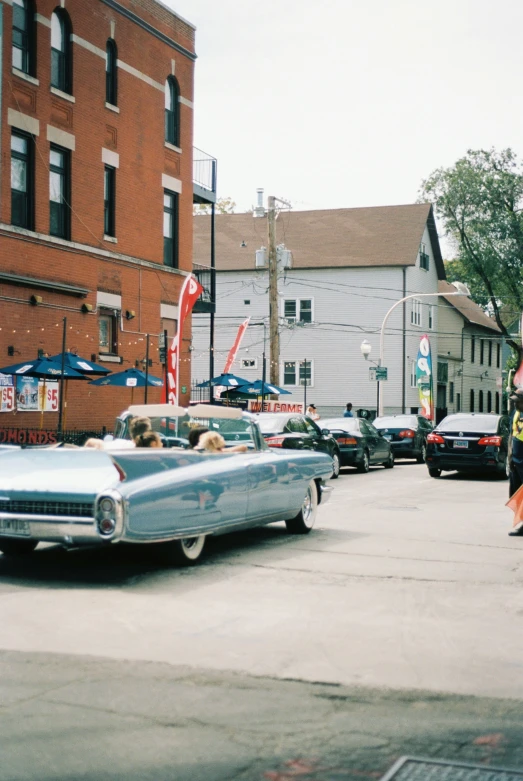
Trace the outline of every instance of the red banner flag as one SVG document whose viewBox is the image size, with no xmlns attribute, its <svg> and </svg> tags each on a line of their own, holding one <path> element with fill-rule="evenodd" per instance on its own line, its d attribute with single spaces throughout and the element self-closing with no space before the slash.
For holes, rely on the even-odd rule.
<svg viewBox="0 0 523 781">
<path fill-rule="evenodd" d="M 223 373 L 229 373 L 232 367 L 237 356 L 238 351 L 240 347 L 243 337 L 248 326 L 251 318 L 249 317 L 240 325 L 235 341 L 228 355 L 223 371 Z"/>
<path fill-rule="evenodd" d="M 179 316 L 177 333 L 173 338 L 167 354 L 166 362 L 167 388 L 164 383 L 164 389 L 162 395 L 162 401 L 174 405 L 178 405 L 179 389 L 179 367 L 184 325 L 186 319 L 192 310 L 196 301 L 203 291 L 202 287 L 193 275 L 188 275 L 185 280 L 180 293 L 179 304 Z"/>
<path fill-rule="evenodd" d="M 520 388 L 523 387 L 523 341 L 522 343 L 522 349 L 520 353 L 520 363 L 518 368 L 514 375 L 513 379 L 513 383 L 516 388 Z M 520 334 L 523 340 L 523 314 L 522 314 L 520 330 Z"/>
</svg>

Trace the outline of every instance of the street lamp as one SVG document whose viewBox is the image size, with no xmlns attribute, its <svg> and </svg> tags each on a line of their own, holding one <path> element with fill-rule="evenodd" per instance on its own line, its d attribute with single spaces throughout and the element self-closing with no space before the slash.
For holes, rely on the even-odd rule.
<svg viewBox="0 0 523 781">
<path fill-rule="evenodd" d="M 361 343 L 360 348 L 361 352 L 365 360 L 368 360 L 370 354 L 372 349 L 372 346 L 366 339 Z"/>
<path fill-rule="evenodd" d="M 410 299 L 418 299 L 426 297 L 470 296 L 470 289 L 464 284 L 460 282 L 455 282 L 451 285 L 456 288 L 455 292 L 423 293 L 416 293 L 405 296 L 392 305 L 386 314 L 382 323 L 380 335 L 380 347 L 379 366 L 383 366 L 384 360 L 384 344 L 385 328 L 388 318 L 397 306 Z M 383 414 L 383 391 L 380 387 L 380 382 L 378 379 L 378 396 L 379 400 L 378 407 L 378 415 L 380 418 Z"/>
</svg>

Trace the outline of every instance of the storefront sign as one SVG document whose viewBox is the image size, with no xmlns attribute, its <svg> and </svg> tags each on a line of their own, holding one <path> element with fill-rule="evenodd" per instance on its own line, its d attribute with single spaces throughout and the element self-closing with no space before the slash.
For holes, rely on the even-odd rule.
<svg viewBox="0 0 523 781">
<path fill-rule="evenodd" d="M 263 404 L 263 412 L 279 412 L 304 414 L 304 404 L 299 402 L 287 402 L 265 401 Z M 261 400 L 249 400 L 248 405 L 248 410 L 251 412 L 262 412 L 262 404 Z"/>
<path fill-rule="evenodd" d="M 22 376 L 16 376 L 16 406 L 18 411 L 51 412 L 57 412 L 59 408 L 59 385 L 57 381 L 51 380 L 44 381 L 37 378 Z"/>
<path fill-rule="evenodd" d="M 55 431 L 45 430 L 32 430 L 8 428 L 0 429 L 0 444 L 33 445 L 47 445 L 57 443 L 57 436 Z"/>
</svg>

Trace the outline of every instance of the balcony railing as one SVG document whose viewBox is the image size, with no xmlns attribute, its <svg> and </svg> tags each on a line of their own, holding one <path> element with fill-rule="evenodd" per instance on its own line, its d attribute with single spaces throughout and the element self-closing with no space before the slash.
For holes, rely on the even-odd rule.
<svg viewBox="0 0 523 781">
<path fill-rule="evenodd" d="M 193 203 L 214 203 L 216 199 L 217 169 L 217 160 L 213 157 L 194 146 L 193 151 Z"/>
<path fill-rule="evenodd" d="M 209 267 L 198 264 L 193 264 L 193 272 L 203 289 L 201 296 L 197 300 L 193 309 L 193 313 L 208 313 L 215 312 L 215 301 L 213 301 L 214 279 L 215 271 Z"/>
</svg>

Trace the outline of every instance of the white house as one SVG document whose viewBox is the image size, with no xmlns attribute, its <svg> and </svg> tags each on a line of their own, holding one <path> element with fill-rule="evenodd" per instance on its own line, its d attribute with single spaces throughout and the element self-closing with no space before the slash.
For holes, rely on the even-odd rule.
<svg viewBox="0 0 523 781">
<path fill-rule="evenodd" d="M 378 359 L 380 330 L 386 312 L 396 301 L 412 293 L 438 293 L 438 284 L 446 278 L 431 204 L 412 205 L 280 213 L 277 219 L 277 244 L 285 246 L 292 254 L 282 253 L 278 279 L 280 306 L 280 384 L 292 393 L 286 400 L 314 402 L 323 416 L 341 413 L 348 401 L 356 408 L 376 409 L 376 382 L 369 379 L 370 361 Z M 263 349 L 268 359 L 268 265 L 256 266 L 256 251 L 267 246 L 267 217 L 248 214 L 216 215 L 216 283 L 215 374 L 221 371 L 240 322 L 251 316 L 251 321 L 232 371 L 250 380 L 261 378 Z M 435 371 L 439 347 L 439 298 L 413 299 L 397 307 L 387 323 L 383 364 L 388 370 L 388 381 L 381 384 L 386 412 L 418 411 L 419 400 L 411 370 L 423 334 L 429 334 Z M 209 315 L 194 315 L 192 353 L 193 383 L 208 379 Z M 195 264 L 208 265 L 211 217 L 200 216 L 194 218 Z M 359 349 L 364 338 L 373 346 L 369 362 L 365 361 Z"/>
<path fill-rule="evenodd" d="M 440 297 L 439 317 L 437 393 L 437 407 L 443 412 L 500 412 L 502 408 L 502 389 L 503 343 L 500 330 L 495 321 L 486 315 L 480 307 L 468 298 L 459 296 Z M 439 281 L 439 292 L 454 292 L 455 288 L 445 281 Z"/>
</svg>

